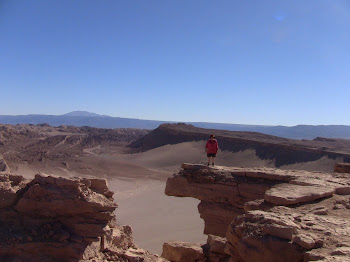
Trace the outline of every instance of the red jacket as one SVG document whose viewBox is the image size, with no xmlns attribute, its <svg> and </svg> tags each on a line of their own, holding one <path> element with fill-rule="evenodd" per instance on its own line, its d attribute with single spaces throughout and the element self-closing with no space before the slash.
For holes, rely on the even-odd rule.
<svg viewBox="0 0 350 262">
<path fill-rule="evenodd" d="M 215 139 L 211 140 L 209 139 L 206 144 L 207 153 L 210 154 L 216 154 L 218 150 L 219 149 L 217 140 Z"/>
</svg>

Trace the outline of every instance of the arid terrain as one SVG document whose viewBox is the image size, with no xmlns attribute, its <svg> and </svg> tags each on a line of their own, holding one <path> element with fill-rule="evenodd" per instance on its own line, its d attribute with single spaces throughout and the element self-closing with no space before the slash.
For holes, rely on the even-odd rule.
<svg viewBox="0 0 350 262">
<path fill-rule="evenodd" d="M 45 124 L 39 125 L 0 125 L 0 152 L 14 174 L 22 175 L 26 178 L 32 178 L 39 172 L 67 177 L 94 177 L 107 178 L 109 185 L 109 189 L 115 192 L 114 197 L 119 206 L 116 212 L 117 223 L 132 225 L 135 242 L 141 247 L 160 254 L 164 242 L 175 240 L 194 242 L 204 242 L 206 237 L 203 233 L 204 224 L 196 210 L 199 201 L 191 198 L 182 200 L 164 195 L 166 178 L 178 172 L 182 163 L 187 162 L 202 164 L 207 162 L 204 150 L 205 141 L 211 133 L 215 133 L 220 147 L 216 163 L 218 166 L 239 167 L 259 167 L 328 172 L 333 171 L 336 162 L 350 162 L 350 140 L 340 139 L 317 138 L 313 140 L 295 140 L 266 135 L 258 133 L 225 131 L 203 129 L 183 124 L 165 124 L 154 130 L 128 129 L 103 129 L 87 127 L 76 127 L 66 126 L 52 127 Z"/>
<path fill-rule="evenodd" d="M 349 179 L 350 169 L 350 164 L 336 164 L 336 172 L 331 173 L 319 172 L 311 172 L 300 170 L 284 170 L 273 168 L 266 168 L 208 167 L 204 165 L 184 163 L 181 170 L 176 174 L 168 178 L 165 193 L 170 196 L 185 197 L 191 197 L 201 200 L 198 209 L 201 217 L 205 222 L 204 233 L 208 235 L 207 242 L 202 244 L 184 242 L 180 240 L 164 243 L 162 257 L 172 261 L 182 262 L 193 261 L 226 262 L 230 261 L 245 262 L 306 262 L 310 261 L 327 262 L 350 262 L 350 224 L 348 218 L 350 214 L 350 183 Z"/>
</svg>

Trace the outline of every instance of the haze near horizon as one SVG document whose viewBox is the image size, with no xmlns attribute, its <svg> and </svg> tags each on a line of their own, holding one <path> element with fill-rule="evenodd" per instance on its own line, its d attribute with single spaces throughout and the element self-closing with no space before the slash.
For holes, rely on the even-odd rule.
<svg viewBox="0 0 350 262">
<path fill-rule="evenodd" d="M 59 115 L 78 110 L 119 117 L 170 121 L 232 123 L 260 125 L 282 125 L 291 126 L 301 124 L 319 125 L 324 124 L 350 125 L 350 121 L 346 114 L 349 110 L 350 58 L 350 4 L 347 0 L 273 1 L 178 1 L 149 1 L 145 2 L 127 1 L 53 1 L 35 0 L 31 1 L 3 0 L 0 4 L 0 82 L 3 99 L 0 115 L 50 114 Z"/>
</svg>

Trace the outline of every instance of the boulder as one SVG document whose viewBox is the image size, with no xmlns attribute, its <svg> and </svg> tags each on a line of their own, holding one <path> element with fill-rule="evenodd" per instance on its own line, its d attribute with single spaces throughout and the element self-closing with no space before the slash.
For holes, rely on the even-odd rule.
<svg viewBox="0 0 350 262">
<path fill-rule="evenodd" d="M 204 254 L 202 246 L 199 244 L 195 244 L 186 242 L 182 242 L 174 241 L 172 242 L 167 242 L 163 244 L 163 248 L 162 257 L 167 259 L 172 262 L 195 262 L 204 259 Z"/>
<path fill-rule="evenodd" d="M 221 254 L 225 254 L 225 246 L 227 243 L 227 242 L 226 238 L 220 237 L 213 235 L 208 235 L 207 243 L 209 246 L 209 250 L 212 252 L 220 253 Z"/>
</svg>

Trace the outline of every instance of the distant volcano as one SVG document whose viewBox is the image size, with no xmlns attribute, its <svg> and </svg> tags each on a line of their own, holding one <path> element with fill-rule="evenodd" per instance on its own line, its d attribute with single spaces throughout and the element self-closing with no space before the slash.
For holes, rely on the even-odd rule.
<svg viewBox="0 0 350 262">
<path fill-rule="evenodd" d="M 110 117 L 106 115 L 101 115 L 85 111 L 72 111 L 72 112 L 65 114 L 62 115 L 65 116 L 69 116 L 86 117 Z"/>
</svg>

